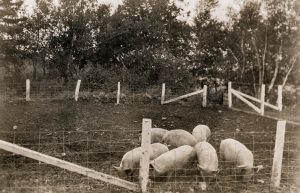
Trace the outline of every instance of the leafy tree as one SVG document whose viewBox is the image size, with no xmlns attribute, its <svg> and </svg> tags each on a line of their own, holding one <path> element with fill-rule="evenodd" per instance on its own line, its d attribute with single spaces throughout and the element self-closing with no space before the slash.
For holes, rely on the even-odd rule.
<svg viewBox="0 0 300 193">
<path fill-rule="evenodd" d="M 94 25 L 91 18 L 94 16 L 96 2 L 93 0 L 62 0 L 56 11 L 53 13 L 52 17 L 56 23 L 55 29 L 55 33 L 50 42 L 50 48 L 52 52 L 53 56 L 52 61 L 52 68 L 57 69 L 60 74 L 64 79 L 66 84 L 69 80 L 69 78 L 79 76 L 79 70 L 85 66 L 89 60 L 89 57 L 93 52 L 94 41 L 93 36 L 93 27 Z"/>
<path fill-rule="evenodd" d="M 19 79 L 20 77 L 22 62 L 23 64 L 22 58 L 24 58 L 24 48 L 26 45 L 26 41 L 23 36 L 24 22 L 26 18 L 23 13 L 24 13 L 22 9 L 23 1 L 21 0 L 13 1 L 15 0 L 4 0 L 0 2 L 0 56 L 4 61 L 5 66 L 9 71 L 13 70 L 14 79 Z"/>
<path fill-rule="evenodd" d="M 282 80 L 285 74 L 287 74 L 292 64 L 296 62 L 297 58 L 295 50 L 299 47 L 299 38 L 295 35 L 299 34 L 299 17 L 294 10 L 293 1 L 284 1 L 270 0 L 263 3 L 252 1 L 246 2 L 239 13 L 231 16 L 233 22 L 227 39 L 226 46 L 228 46 L 227 53 L 227 59 L 231 59 L 233 64 L 235 64 L 236 70 L 240 74 L 236 80 L 241 81 L 252 79 L 253 83 L 253 89 L 254 93 L 258 93 L 254 84 L 262 84 L 269 83 L 268 92 L 270 93 L 274 86 L 275 82 L 282 84 Z M 263 15 L 262 10 L 268 14 Z"/>
<path fill-rule="evenodd" d="M 32 15 L 28 19 L 25 25 L 25 33 L 28 44 L 28 46 L 26 50 L 27 56 L 32 62 L 34 70 L 34 79 L 38 78 L 37 77 L 37 67 L 41 64 L 43 71 L 43 75 L 45 78 L 47 70 L 49 61 L 52 55 L 50 48 L 50 40 L 54 35 L 54 31 L 55 23 L 53 20 L 52 15 L 55 10 L 55 6 L 53 4 L 52 0 L 40 0 L 36 2 L 37 4 Z"/>
<path fill-rule="evenodd" d="M 160 64 L 150 60 L 153 59 L 153 55 L 157 55 L 156 51 L 158 52 L 164 49 L 174 54 L 177 53 L 182 58 L 188 50 L 189 29 L 186 23 L 180 21 L 176 18 L 180 13 L 180 9 L 177 8 L 174 3 L 171 3 L 167 0 L 162 1 L 158 0 L 145 0 L 141 1 L 133 0 L 125 0 L 111 17 L 108 24 L 107 31 L 104 37 L 98 39 L 98 52 L 102 51 L 101 57 L 107 60 L 103 61 L 103 62 L 106 67 L 115 69 L 121 73 L 124 81 L 126 73 L 143 74 L 147 77 L 145 81 L 151 82 L 157 82 L 158 80 L 161 64 Z M 161 53 L 163 56 L 165 53 Z"/>
<path fill-rule="evenodd" d="M 195 17 L 194 22 L 195 24 L 193 28 L 194 38 L 193 42 L 194 46 L 193 53 L 194 51 L 194 58 L 192 67 L 192 71 L 194 75 L 201 76 L 206 76 L 210 75 L 214 77 L 219 75 L 225 72 L 223 65 L 223 53 L 225 49 L 224 41 L 226 32 L 222 23 L 212 17 L 211 13 L 217 4 L 217 2 L 208 0 L 209 1 L 201 1 L 201 7 L 199 7 L 197 16 Z"/>
</svg>

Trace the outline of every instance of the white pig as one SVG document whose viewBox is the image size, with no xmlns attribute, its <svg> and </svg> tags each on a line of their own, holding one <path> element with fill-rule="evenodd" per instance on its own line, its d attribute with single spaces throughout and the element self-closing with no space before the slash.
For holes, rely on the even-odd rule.
<svg viewBox="0 0 300 193">
<path fill-rule="evenodd" d="M 194 148 L 197 155 L 198 163 L 197 168 L 205 174 L 214 175 L 218 170 L 218 157 L 215 149 L 212 145 L 207 142 L 200 142 L 196 144 Z"/>
<path fill-rule="evenodd" d="M 139 147 L 125 153 L 122 159 L 119 167 L 115 166 L 113 166 L 120 174 L 124 173 L 131 176 L 133 175 L 135 171 L 139 169 L 139 165 L 141 156 L 142 156 L 141 151 L 141 147 Z M 169 151 L 166 145 L 159 143 L 155 143 L 150 145 L 150 160 L 152 160 L 156 158 L 162 154 Z"/>
<path fill-rule="evenodd" d="M 254 171 L 255 170 L 259 171 L 263 167 L 262 165 L 258 166 L 254 166 L 254 161 L 253 154 L 245 145 L 234 139 L 228 139 L 222 140 L 220 146 L 220 159 L 230 162 L 234 163 L 237 168 L 240 169 L 241 180 L 244 182 L 248 181 L 253 177 Z"/>
<path fill-rule="evenodd" d="M 152 175 L 154 172 L 154 176 L 159 176 L 166 175 L 169 177 L 175 170 L 179 170 L 184 168 L 188 163 L 193 161 L 195 157 L 195 153 L 194 148 L 188 145 L 185 145 L 169 151 L 161 155 L 155 159 L 150 162 L 150 167 Z"/>
<path fill-rule="evenodd" d="M 151 128 L 150 131 L 151 135 L 151 139 L 150 143 L 161 143 L 162 141 L 163 136 L 168 132 L 168 130 L 160 128 Z M 141 140 L 141 135 L 139 140 L 140 142 Z"/>
<path fill-rule="evenodd" d="M 206 125 L 197 125 L 193 130 L 192 135 L 196 138 L 197 142 L 203 142 L 208 141 L 209 138 L 211 134 L 211 132 L 208 126 Z"/>
<path fill-rule="evenodd" d="M 187 131 L 180 129 L 174 129 L 176 130 L 171 130 L 169 131 L 163 136 L 162 143 L 167 144 L 170 150 L 171 149 L 176 148 L 185 145 L 189 145 L 193 147 L 197 142 L 195 138 L 192 134 Z"/>
</svg>

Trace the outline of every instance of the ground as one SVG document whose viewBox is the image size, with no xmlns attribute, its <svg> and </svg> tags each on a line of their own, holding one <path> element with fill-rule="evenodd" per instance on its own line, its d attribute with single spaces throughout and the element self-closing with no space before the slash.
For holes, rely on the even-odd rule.
<svg viewBox="0 0 300 193">
<path fill-rule="evenodd" d="M 205 108 L 196 105 L 172 104 L 168 105 L 148 104 L 128 104 L 124 105 L 104 104 L 98 102 L 59 100 L 61 101 L 32 101 L 28 103 L 19 101 L 0 102 L 0 139 L 10 142 L 56 157 L 112 175 L 118 176 L 117 172 L 111 166 L 118 165 L 124 153 L 132 148 L 140 146 L 139 137 L 141 126 L 142 118 L 150 118 L 154 127 L 160 127 L 168 129 L 184 129 L 190 132 L 198 124 L 206 124 L 212 129 L 212 136 L 210 142 L 218 152 L 220 140 L 227 138 L 235 138 L 241 141 L 254 152 L 255 160 L 255 165 L 264 165 L 264 169 L 259 172 L 251 182 L 241 183 L 235 180 L 234 176 L 230 176 L 230 171 L 224 167 L 224 163 L 220 162 L 220 172 L 217 184 L 210 184 L 206 192 L 210 193 L 217 192 L 230 192 L 234 193 L 241 192 L 249 193 L 260 192 L 297 192 L 296 183 L 299 166 L 296 162 L 298 160 L 300 131 L 298 126 L 288 124 L 286 132 L 286 143 L 285 141 L 281 188 L 277 189 L 271 188 L 270 183 L 276 127 L 276 121 L 263 117 L 230 110 L 220 106 Z M 39 193 L 50 192 L 100 192 L 123 193 L 127 190 L 70 172 L 23 157 L 0 150 L 0 192 L 35 192 Z M 198 177 L 194 162 L 183 171 L 179 171 L 167 181 L 152 180 L 150 186 L 150 192 L 200 192 Z M 127 180 L 132 180 L 138 183 L 136 176 L 132 179 L 122 177 Z"/>
</svg>

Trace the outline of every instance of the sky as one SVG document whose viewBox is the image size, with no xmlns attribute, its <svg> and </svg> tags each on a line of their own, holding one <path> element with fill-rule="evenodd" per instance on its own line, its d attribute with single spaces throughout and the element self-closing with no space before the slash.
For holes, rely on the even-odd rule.
<svg viewBox="0 0 300 193">
<path fill-rule="evenodd" d="M 241 0 L 219 0 L 219 5 L 215 10 L 213 13 L 213 16 L 220 20 L 225 21 L 229 20 L 228 19 L 226 15 L 226 14 L 228 7 L 232 7 L 235 10 L 239 10 Z M 178 19 L 186 20 L 188 23 L 192 22 L 192 18 L 196 15 L 196 6 L 199 5 L 200 0 L 174 0 L 177 6 L 183 8 L 183 9 L 185 13 L 189 11 L 190 11 L 190 17 L 182 17 Z M 109 4 L 110 3 L 115 9 L 121 2 L 122 4 L 122 0 L 98 0 L 100 4 L 101 3 L 105 3 Z M 25 0 L 25 5 L 30 12 L 35 4 L 35 0 Z M 57 1 L 59 0 L 55 0 L 53 1 Z"/>
</svg>

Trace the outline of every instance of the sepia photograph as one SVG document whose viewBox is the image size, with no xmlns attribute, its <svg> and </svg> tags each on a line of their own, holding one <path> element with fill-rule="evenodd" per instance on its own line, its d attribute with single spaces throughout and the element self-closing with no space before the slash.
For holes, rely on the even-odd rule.
<svg viewBox="0 0 300 193">
<path fill-rule="evenodd" d="M 300 193 L 300 0 L 0 0 L 0 193 L 204 193 Z"/>
</svg>

